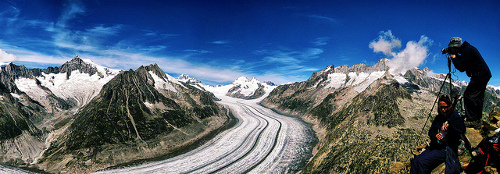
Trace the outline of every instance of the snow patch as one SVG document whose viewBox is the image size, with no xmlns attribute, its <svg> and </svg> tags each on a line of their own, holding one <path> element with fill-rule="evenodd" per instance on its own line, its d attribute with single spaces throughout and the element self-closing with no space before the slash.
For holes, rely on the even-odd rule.
<svg viewBox="0 0 500 174">
<path fill-rule="evenodd" d="M 396 76 L 393 78 L 397 81 L 398 81 L 399 84 L 403 84 L 408 83 L 408 80 L 401 76 Z"/>
<path fill-rule="evenodd" d="M 235 87 L 239 85 L 241 87 L 236 91 L 233 92 L 238 92 L 243 95 L 245 96 L 249 96 L 253 95 L 255 91 L 259 88 L 260 81 L 258 81 L 255 77 L 250 80 L 249 80 L 245 77 L 241 77 L 237 79 L 232 83 L 231 84 Z"/>
<path fill-rule="evenodd" d="M 10 93 L 12 97 L 13 96 L 15 98 L 19 100 L 23 100 L 22 99 L 18 94 L 14 93 Z M 3 97 L 3 96 L 2 95 L 2 97 Z"/>
<path fill-rule="evenodd" d="M 179 85 L 186 89 L 189 89 L 181 83 L 178 79 L 173 77 L 168 74 L 165 73 L 166 77 L 167 75 L 167 80 L 171 82 Z"/>
<path fill-rule="evenodd" d="M 489 86 L 496 90 L 500 90 L 500 86 L 495 86 L 491 85 Z"/>
<path fill-rule="evenodd" d="M 363 82 L 370 74 L 363 72 L 362 72 L 358 74 L 354 72 L 350 72 L 348 75 L 350 79 L 346 84 L 346 86 L 354 86 L 359 84 Z"/>
<path fill-rule="evenodd" d="M 30 97 L 35 100 L 44 99 L 48 94 L 48 93 L 37 85 L 35 79 L 25 78 L 20 78 L 15 80 L 15 83 L 19 90 L 23 91 L 24 92 Z"/>
<path fill-rule="evenodd" d="M 347 78 L 347 75 L 342 73 L 331 73 L 333 74 L 328 74 L 327 86 L 326 84 L 325 88 L 331 88 L 338 89 L 344 85 Z"/>
<path fill-rule="evenodd" d="M 85 63 L 89 64 L 96 68 L 101 74 L 106 75 L 111 74 L 115 74 L 115 75 L 119 73 L 122 70 L 110 69 L 108 68 L 97 64 L 92 61 L 93 60 L 87 59 L 82 59 Z"/>
<path fill-rule="evenodd" d="M 88 103 L 96 96 L 97 96 L 104 85 L 117 75 L 117 72 L 115 71 L 116 74 L 103 74 L 105 78 L 102 78 L 96 74 L 91 76 L 86 73 L 82 73 L 78 70 L 71 71 L 71 75 L 68 79 L 66 73 L 62 73 L 56 74 L 52 73 L 48 74 L 42 73 L 42 76 L 37 78 L 41 83 L 41 85 L 47 87 L 55 95 L 63 99 L 69 99 L 71 98 L 77 101 L 78 106 L 82 106 Z M 27 92 L 30 90 L 24 90 L 20 89 L 25 92 Z M 33 84 L 37 83 L 30 83 Z"/>
<path fill-rule="evenodd" d="M 206 89 L 204 90 L 206 90 L 213 93 L 213 94 L 217 96 L 217 95 L 221 95 L 224 96 L 228 91 L 228 90 L 232 88 L 232 86 L 228 85 L 223 86 L 217 85 L 219 86 L 211 86 L 207 85 L 203 87 Z"/>
<path fill-rule="evenodd" d="M 154 105 L 146 101 L 146 102 L 143 103 L 147 106 L 145 107 L 148 107 L 149 109 L 153 109 L 153 107 Z"/>
<path fill-rule="evenodd" d="M 365 81 L 357 86 L 354 87 L 354 91 L 355 90 L 360 93 L 364 91 L 370 85 L 375 81 L 380 78 L 385 74 L 385 71 L 375 71 L 377 72 L 372 72 L 366 79 L 365 77 Z"/>
<path fill-rule="evenodd" d="M 122 71 L 120 70 L 110 69 L 96 64 L 89 59 L 81 59 L 86 63 L 96 68 L 101 76 L 97 74 L 91 75 L 75 70 L 70 73 L 71 74 L 68 78 L 68 73 L 57 73 L 59 74 L 51 73 L 49 74 L 43 73 L 39 76 L 34 78 L 20 78 L 15 80 L 16 86 L 22 91 L 35 100 L 39 101 L 45 99 L 49 94 L 41 86 L 48 88 L 52 94 L 64 100 L 73 99 L 76 101 L 78 106 L 83 106 L 90 102 L 94 97 L 98 95 L 104 85 Z M 38 79 L 39 84 L 36 83 Z"/>
<path fill-rule="evenodd" d="M 330 66 L 329 66 L 324 70 L 323 71 L 323 72 L 327 72 L 332 69 L 331 68 Z"/>
<path fill-rule="evenodd" d="M 238 93 L 248 97 L 254 95 L 255 91 L 259 88 L 259 84 L 265 87 L 264 88 L 263 90 L 267 93 L 271 92 L 277 86 L 272 86 L 265 83 L 262 83 L 254 77 L 253 78 L 249 80 L 249 79 L 243 76 L 244 77 L 240 77 L 230 84 L 222 86 L 221 85 L 213 86 L 205 85 L 201 83 L 197 84 L 205 90 L 213 93 L 214 95 L 219 96 L 225 96 L 228 92 L 234 88 L 239 86 L 240 87 L 236 90 L 231 92 L 232 93 Z"/>
<path fill-rule="evenodd" d="M 175 88 L 170 82 L 165 80 L 166 79 L 161 78 L 154 73 L 153 71 L 149 71 L 149 74 L 153 77 L 155 88 L 158 89 L 163 90 L 167 90 L 172 91 L 177 93 L 178 92 Z M 168 75 L 167 78 L 168 80 Z"/>
</svg>

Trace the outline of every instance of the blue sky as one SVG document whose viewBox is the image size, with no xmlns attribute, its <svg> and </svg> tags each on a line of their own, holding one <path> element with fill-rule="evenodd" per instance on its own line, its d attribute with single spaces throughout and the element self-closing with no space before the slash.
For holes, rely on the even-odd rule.
<svg viewBox="0 0 500 174">
<path fill-rule="evenodd" d="M 493 75 L 489 85 L 500 86 L 499 66 L 500 30 L 500 1 L 411 1 L 353 1 L 349 0 L 331 1 L 207 1 L 96 1 L 41 1 L 0 1 L 0 34 L 0 62 L 12 62 L 32 68 L 44 68 L 50 66 L 58 66 L 77 55 L 107 67 L 126 70 L 156 63 L 167 73 L 175 77 L 184 73 L 210 84 L 228 84 L 240 76 L 255 77 L 262 81 L 270 80 L 278 84 L 307 80 L 313 72 L 323 69 L 329 65 L 339 66 L 363 63 L 372 65 L 382 58 L 391 59 L 395 73 L 413 67 L 427 67 L 436 73 L 447 73 L 446 59 L 440 49 L 446 47 L 451 37 L 458 36 L 477 47 L 489 65 Z M 454 79 L 469 81 L 465 73 L 456 72 Z"/>
</svg>

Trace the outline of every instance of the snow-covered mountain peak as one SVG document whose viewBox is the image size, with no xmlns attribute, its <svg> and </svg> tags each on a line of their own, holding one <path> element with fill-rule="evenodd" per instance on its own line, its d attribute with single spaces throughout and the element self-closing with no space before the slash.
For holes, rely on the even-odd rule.
<svg viewBox="0 0 500 174">
<path fill-rule="evenodd" d="M 177 79 L 182 81 L 187 80 L 191 78 L 193 77 L 189 77 L 191 76 L 185 74 L 181 74 Z"/>
<path fill-rule="evenodd" d="M 115 70 L 101 66 L 87 59 L 84 60 L 77 56 L 75 56 L 72 60 L 68 61 L 59 67 L 52 67 L 42 70 L 42 72 L 34 75 L 34 78 L 28 77 L 22 77 L 15 80 L 16 84 L 20 90 L 28 94 L 32 99 L 44 99 L 47 95 L 51 93 L 62 99 L 71 99 L 76 101 L 77 105 L 81 106 L 85 105 L 96 96 L 97 96 L 104 84 L 120 73 L 120 70 Z M 45 91 L 50 90 L 46 92 L 39 92 L 41 91 Z"/>
<path fill-rule="evenodd" d="M 273 82 L 268 81 L 264 82 L 260 82 L 257 78 L 254 77 L 250 79 L 244 76 L 238 78 L 230 84 L 222 86 L 222 85 L 213 86 L 203 85 L 199 85 L 202 83 L 198 83 L 198 85 L 202 86 L 204 89 L 217 95 L 224 95 L 233 97 L 237 98 L 250 99 L 255 99 L 261 97 L 270 92 L 276 87 Z"/>
<path fill-rule="evenodd" d="M 240 77 L 236 79 L 236 80 L 231 83 L 232 84 L 242 84 L 250 81 L 247 77 L 243 76 Z"/>
<path fill-rule="evenodd" d="M 118 74 L 121 70 L 116 70 L 104 67 L 97 64 L 92 61 L 93 60 L 87 59 L 81 59 L 79 56 L 75 56 L 74 58 L 69 61 L 65 62 L 64 64 L 59 67 L 54 67 L 56 68 L 49 67 L 47 70 L 43 71 L 47 74 L 54 73 L 54 74 L 63 73 L 67 73 L 67 77 L 68 79 L 71 75 L 73 71 L 77 70 L 81 73 L 89 74 L 91 76 L 95 74 L 97 74 L 99 77 L 104 78 L 109 75 L 114 75 Z"/>
<path fill-rule="evenodd" d="M 97 68 L 98 72 L 102 73 L 103 74 L 115 74 L 115 75 L 119 73 L 119 72 L 123 70 L 113 69 L 112 69 L 105 67 L 93 62 L 91 59 L 82 59 L 84 62 L 88 64 L 93 66 L 93 67 Z"/>
<path fill-rule="evenodd" d="M 336 67 L 330 66 L 326 67 L 325 69 L 314 74 L 309 80 L 313 80 L 316 81 L 314 87 L 321 85 L 325 88 L 331 88 L 338 89 L 352 86 L 358 92 L 362 92 L 371 84 L 375 81 L 387 75 L 387 72 L 389 68 L 386 64 L 387 59 L 380 59 L 376 64 L 372 66 L 368 66 L 364 63 L 356 64 L 351 66 L 345 65 Z M 399 82 L 403 83 L 408 82 L 401 76 L 395 76 L 391 78 L 393 78 Z"/>
<path fill-rule="evenodd" d="M 196 84 L 201 83 L 201 81 L 196 79 L 197 78 L 190 77 L 190 76 L 185 74 L 181 74 L 177 79 L 178 81 L 183 82 L 189 84 Z"/>
<path fill-rule="evenodd" d="M 256 77 L 252 77 L 251 79 L 246 78 L 248 77 L 242 76 L 241 76 L 231 83 L 232 84 L 237 85 L 241 85 L 256 84 L 261 83 Z"/>
</svg>

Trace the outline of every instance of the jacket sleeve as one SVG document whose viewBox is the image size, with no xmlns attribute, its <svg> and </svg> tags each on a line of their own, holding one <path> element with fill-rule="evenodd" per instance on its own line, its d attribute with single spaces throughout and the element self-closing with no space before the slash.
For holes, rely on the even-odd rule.
<svg viewBox="0 0 500 174">
<path fill-rule="evenodd" d="M 431 141 L 432 142 L 430 143 L 435 142 L 437 141 L 436 134 L 438 134 L 438 131 L 440 126 L 438 125 L 437 124 L 435 119 L 432 123 L 430 128 L 428 132 L 428 135 Z"/>
<path fill-rule="evenodd" d="M 466 132 L 466 129 L 465 124 L 463 118 L 462 118 L 456 113 L 454 113 L 454 115 L 450 120 L 449 118 L 448 124 L 449 122 L 449 127 L 448 129 L 457 133 L 458 134 L 462 134 Z"/>
<path fill-rule="evenodd" d="M 464 52 L 460 55 L 456 55 L 456 58 L 453 58 L 452 61 L 456 69 L 462 72 L 466 71 L 466 66 L 469 65 L 470 61 L 470 55 L 469 53 L 465 53 L 466 51 L 465 49 Z"/>
</svg>

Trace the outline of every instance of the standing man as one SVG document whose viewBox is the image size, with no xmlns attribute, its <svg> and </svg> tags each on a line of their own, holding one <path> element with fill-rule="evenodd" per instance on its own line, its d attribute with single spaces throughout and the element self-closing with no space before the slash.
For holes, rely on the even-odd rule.
<svg viewBox="0 0 500 174">
<path fill-rule="evenodd" d="M 470 77 L 470 81 L 463 95 L 464 99 L 465 113 L 465 123 L 467 127 L 471 127 L 478 128 L 482 117 L 482 111 L 483 107 L 485 90 L 488 82 L 492 76 L 490 70 L 488 66 L 479 52 L 476 48 L 472 46 L 466 41 L 462 43 L 462 39 L 459 37 L 452 37 L 449 43 L 447 51 L 450 55 L 452 61 L 456 69 L 457 69 L 461 72 L 465 71 L 468 77 Z"/>
<path fill-rule="evenodd" d="M 446 95 L 441 95 L 438 101 L 438 114 L 433 121 L 429 130 L 428 135 L 431 141 L 428 148 L 412 160 L 411 165 L 410 174 L 430 174 L 432 170 L 445 161 L 445 174 L 459 174 L 461 166 L 458 157 L 458 147 L 460 143 L 460 135 L 466 132 L 463 118 L 459 116 L 457 112 L 453 110 L 451 99 Z"/>
</svg>

